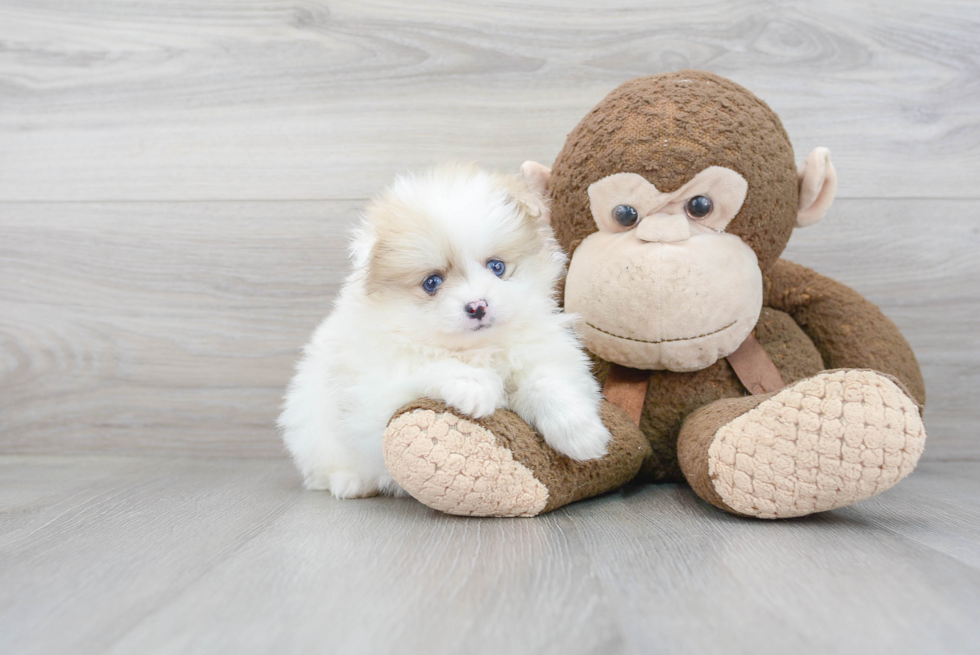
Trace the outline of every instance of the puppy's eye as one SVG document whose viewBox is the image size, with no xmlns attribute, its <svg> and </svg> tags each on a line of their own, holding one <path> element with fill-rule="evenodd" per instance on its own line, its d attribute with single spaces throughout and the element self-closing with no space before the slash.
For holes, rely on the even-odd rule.
<svg viewBox="0 0 980 655">
<path fill-rule="evenodd" d="M 499 277 L 503 275 L 506 269 L 505 263 L 503 261 L 495 259 L 487 261 L 486 267 L 497 276 Z"/>
<path fill-rule="evenodd" d="M 617 223 L 625 227 L 630 227 L 636 224 L 638 217 L 638 213 L 636 209 L 628 205 L 617 205 L 613 211 L 613 216 Z"/>
<path fill-rule="evenodd" d="M 713 209 L 713 202 L 707 196 L 699 195 L 689 199 L 685 205 L 685 210 L 688 216 L 695 219 L 705 218 Z"/>
<path fill-rule="evenodd" d="M 443 278 L 437 274 L 433 274 L 425 279 L 422 284 L 423 289 L 430 295 L 434 295 L 439 287 L 443 284 Z"/>
</svg>

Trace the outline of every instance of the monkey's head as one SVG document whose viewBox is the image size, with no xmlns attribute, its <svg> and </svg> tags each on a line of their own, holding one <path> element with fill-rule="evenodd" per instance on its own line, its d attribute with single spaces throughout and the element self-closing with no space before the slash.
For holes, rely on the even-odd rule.
<svg viewBox="0 0 980 655">
<path fill-rule="evenodd" d="M 827 211 L 836 190 L 836 177 L 826 149 L 817 148 L 797 172 L 791 143 L 778 117 L 763 101 L 732 81 L 703 71 L 683 71 L 635 79 L 620 86 L 595 107 L 570 134 L 551 171 L 531 161 L 521 167 L 528 180 L 548 190 L 552 198 L 552 226 L 558 239 L 571 256 L 564 294 L 566 310 L 582 315 L 581 331 L 588 349 L 604 359 L 632 368 L 689 371 L 704 368 L 733 352 L 752 331 L 761 313 L 764 274 L 780 256 L 794 227 L 813 224 Z"/>
</svg>

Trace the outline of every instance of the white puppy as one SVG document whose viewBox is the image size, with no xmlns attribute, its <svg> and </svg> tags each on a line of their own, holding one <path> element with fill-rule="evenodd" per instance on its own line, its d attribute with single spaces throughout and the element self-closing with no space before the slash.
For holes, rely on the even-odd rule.
<svg viewBox="0 0 980 655">
<path fill-rule="evenodd" d="M 543 197 L 523 178 L 496 175 L 461 165 L 398 178 L 387 192 L 368 206 L 350 248 L 353 266 L 329 316 L 316 330 L 287 392 L 280 422 L 284 440 L 309 489 L 328 489 L 339 498 L 402 493 L 384 466 L 381 435 L 395 410 L 422 395 L 440 400 L 474 418 L 486 417 L 498 408 L 509 408 L 533 425 L 553 448 L 581 461 L 604 456 L 610 435 L 599 419 L 600 391 L 575 334 L 571 318 L 559 311 L 554 289 L 567 261 L 553 238 Z"/>
</svg>

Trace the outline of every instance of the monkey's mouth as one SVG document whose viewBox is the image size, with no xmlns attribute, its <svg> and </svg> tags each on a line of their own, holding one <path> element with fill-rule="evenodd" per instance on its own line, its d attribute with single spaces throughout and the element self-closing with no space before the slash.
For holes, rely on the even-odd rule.
<svg viewBox="0 0 980 655">
<path fill-rule="evenodd" d="M 688 341 L 715 335 L 731 328 L 737 324 L 739 320 L 735 320 L 729 324 L 716 330 L 699 335 L 687 337 L 656 340 L 646 340 L 630 337 L 618 335 L 598 327 L 586 321 L 585 323 L 594 329 L 602 333 L 619 339 L 648 344 L 657 344 Z"/>
</svg>

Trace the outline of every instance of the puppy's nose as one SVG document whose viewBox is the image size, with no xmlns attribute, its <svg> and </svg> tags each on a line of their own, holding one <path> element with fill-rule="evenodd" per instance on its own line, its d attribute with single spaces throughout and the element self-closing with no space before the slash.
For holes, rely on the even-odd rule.
<svg viewBox="0 0 980 655">
<path fill-rule="evenodd" d="M 482 319 L 485 316 L 488 306 L 485 300 L 481 300 L 465 304 L 465 311 L 470 318 Z"/>
</svg>

